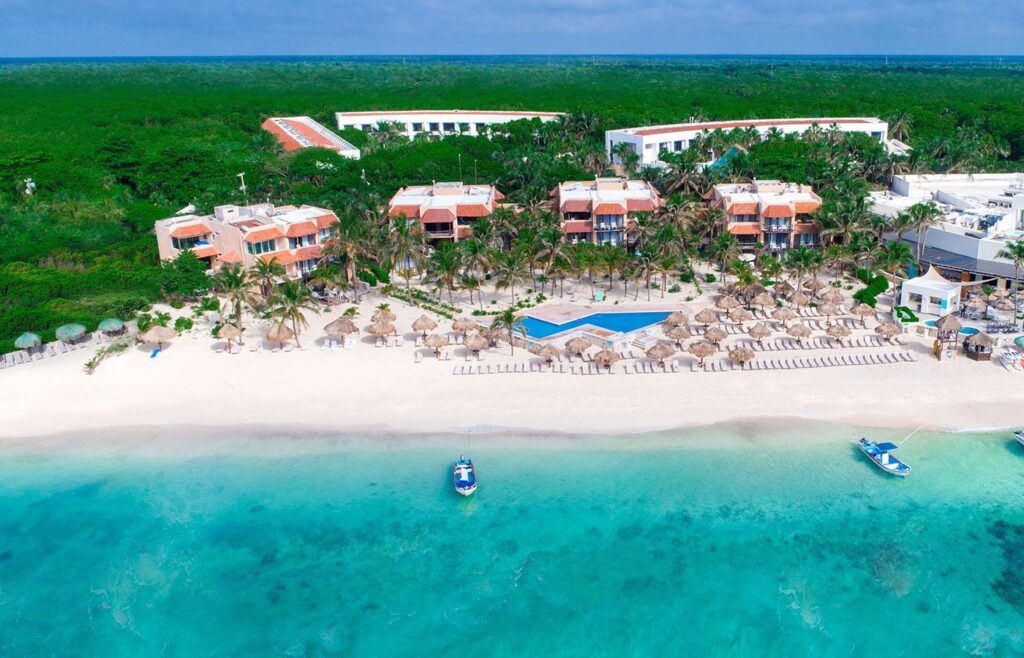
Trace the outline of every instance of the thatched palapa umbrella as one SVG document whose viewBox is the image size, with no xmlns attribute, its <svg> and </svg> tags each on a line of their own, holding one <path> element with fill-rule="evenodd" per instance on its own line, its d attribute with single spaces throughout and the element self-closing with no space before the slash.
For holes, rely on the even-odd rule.
<svg viewBox="0 0 1024 658">
<path fill-rule="evenodd" d="M 788 322 L 799 316 L 791 309 L 783 307 L 775 310 L 772 314 L 772 318 L 782 323 L 783 327 L 785 328 Z"/>
<path fill-rule="evenodd" d="M 703 338 L 717 346 L 727 337 L 727 333 L 723 329 L 716 327 L 709 327 L 703 334 Z"/>
<path fill-rule="evenodd" d="M 767 293 L 767 289 L 764 285 L 755 282 L 744 287 L 741 294 L 743 298 L 750 300 L 759 295 Z"/>
<path fill-rule="evenodd" d="M 878 325 L 874 328 L 874 332 L 878 335 L 890 341 L 897 336 L 903 333 L 902 327 L 891 322 L 887 322 Z"/>
<path fill-rule="evenodd" d="M 962 323 L 958 320 L 950 313 L 941 317 L 935 321 L 935 328 L 942 332 L 959 332 L 963 327 Z"/>
<path fill-rule="evenodd" d="M 760 322 L 749 328 L 747 333 L 761 345 L 764 338 L 766 338 L 771 335 L 771 331 L 764 323 Z"/>
<path fill-rule="evenodd" d="M 794 290 L 792 285 L 785 281 L 781 281 L 776 283 L 773 287 L 774 291 L 778 294 L 784 297 L 788 297 Z"/>
<path fill-rule="evenodd" d="M 692 344 L 688 347 L 688 351 L 694 356 L 698 358 L 699 366 L 703 368 L 705 359 L 713 355 L 717 351 L 717 347 L 713 344 L 709 342 L 697 342 Z"/>
<path fill-rule="evenodd" d="M 716 313 L 708 307 L 695 315 L 694 320 L 697 322 L 706 326 L 718 321 L 718 317 Z"/>
<path fill-rule="evenodd" d="M 432 331 L 437 328 L 438 323 L 427 315 L 422 315 L 413 322 L 412 327 L 413 331 L 420 332 L 425 340 L 428 331 Z"/>
<path fill-rule="evenodd" d="M 478 334 L 473 334 L 464 339 L 463 343 L 466 348 L 475 353 L 478 353 L 482 350 L 490 347 L 490 341 L 485 336 Z"/>
<path fill-rule="evenodd" d="M 587 338 L 580 336 L 576 336 L 568 341 L 565 346 L 566 350 L 570 352 L 575 353 L 579 356 L 582 356 L 583 352 L 593 347 L 593 343 Z"/>
<path fill-rule="evenodd" d="M 449 340 L 447 336 L 434 334 L 427 336 L 424 340 L 424 345 L 434 350 L 436 356 L 440 356 L 440 350 L 449 344 Z"/>
<path fill-rule="evenodd" d="M 663 322 L 670 325 L 684 325 L 688 324 L 689 320 L 687 315 L 680 311 L 674 311 L 668 315 Z"/>
<path fill-rule="evenodd" d="M 734 309 L 729 313 L 730 319 L 739 324 L 742 330 L 743 323 L 752 320 L 754 317 L 753 313 L 743 308 L 737 308 L 739 309 Z"/>
<path fill-rule="evenodd" d="M 124 330 L 125 324 L 120 318 L 112 317 L 114 318 L 107 318 L 101 321 L 97 326 L 97 330 L 107 334 L 117 333 Z"/>
<path fill-rule="evenodd" d="M 1002 299 L 1006 298 L 1010 296 L 1009 290 L 1002 288 L 998 288 L 988 295 L 990 299 Z"/>
<path fill-rule="evenodd" d="M 659 362 L 665 368 L 665 360 L 675 354 L 675 349 L 667 343 L 659 342 L 649 348 L 646 352 L 648 358 L 659 361 Z"/>
<path fill-rule="evenodd" d="M 984 333 L 978 333 L 967 337 L 966 342 L 970 345 L 976 347 L 978 346 L 991 347 L 995 345 L 995 339 Z"/>
<path fill-rule="evenodd" d="M 811 331 L 810 328 L 803 324 L 798 323 L 788 327 L 787 332 L 789 335 L 795 338 L 800 342 L 811 335 Z"/>
<path fill-rule="evenodd" d="M 756 354 L 752 349 L 744 347 L 739 347 L 729 351 L 729 356 L 732 361 L 739 363 L 742 369 L 745 363 L 752 360 Z"/>
<path fill-rule="evenodd" d="M 827 302 L 818 307 L 818 312 L 826 316 L 826 326 L 831 327 L 831 317 L 839 314 L 839 310 L 837 306 L 831 302 Z"/>
<path fill-rule="evenodd" d="M 610 349 L 602 349 L 593 356 L 594 361 L 600 365 L 609 369 L 610 371 L 610 366 L 621 359 L 621 355 Z"/>
<path fill-rule="evenodd" d="M 498 340 L 507 339 L 507 334 L 500 329 L 492 327 L 485 327 L 479 330 L 479 334 L 487 338 L 491 347 L 497 346 Z"/>
<path fill-rule="evenodd" d="M 741 307 L 742 305 L 735 297 L 729 296 L 722 296 L 716 303 L 717 308 L 728 311 Z"/>
<path fill-rule="evenodd" d="M 845 326 L 840 324 L 836 324 L 828 328 L 826 332 L 828 336 L 836 340 L 839 345 L 842 339 L 851 336 L 851 330 Z"/>
<path fill-rule="evenodd" d="M 228 353 L 230 353 L 231 341 L 241 338 L 242 332 L 236 325 L 228 323 L 218 328 L 217 333 L 217 337 L 226 340 L 228 345 Z"/>
<path fill-rule="evenodd" d="M 463 339 L 470 331 L 477 331 L 480 329 L 480 325 L 475 321 L 466 317 L 459 317 L 452 324 L 453 330 L 463 334 Z"/>
<path fill-rule="evenodd" d="M 171 340 L 178 335 L 172 328 L 154 325 L 139 336 L 139 339 L 146 343 L 157 343 L 159 348 L 162 350 L 162 344 Z"/>
<path fill-rule="evenodd" d="M 365 330 L 374 337 L 381 337 L 394 334 L 396 333 L 396 327 L 390 322 L 383 321 L 372 324 Z"/>
<path fill-rule="evenodd" d="M 752 299 L 752 303 L 761 307 L 763 312 L 768 306 L 774 306 L 775 302 L 774 298 L 769 293 L 765 292 L 757 295 Z"/>
<path fill-rule="evenodd" d="M 867 304 L 863 303 L 859 303 L 852 308 L 850 312 L 861 317 L 861 326 L 866 328 L 866 318 L 870 316 L 872 317 L 876 316 L 876 312 L 874 308 Z"/>
<path fill-rule="evenodd" d="M 531 347 L 530 349 L 531 353 L 544 358 L 546 362 L 553 365 L 553 361 L 560 355 L 561 351 L 555 346 L 551 344 L 539 344 Z"/>
<path fill-rule="evenodd" d="M 792 297 L 791 301 L 793 302 L 794 306 L 805 306 L 809 304 L 812 300 L 812 298 L 805 294 L 801 292 L 796 292 Z"/>
<path fill-rule="evenodd" d="M 393 322 L 397 319 L 397 315 L 387 309 L 377 309 L 370 318 L 373 323 L 389 322 Z"/>
<path fill-rule="evenodd" d="M 827 287 L 828 284 L 818 279 L 813 279 L 807 281 L 802 284 L 803 288 L 804 288 L 813 292 L 816 292 L 821 289 Z"/>
<path fill-rule="evenodd" d="M 681 350 L 682 342 L 691 338 L 692 334 L 688 328 L 684 326 L 675 326 L 665 332 L 666 337 L 672 339 Z"/>
<path fill-rule="evenodd" d="M 830 289 L 821 294 L 820 297 L 824 302 L 829 302 L 834 304 L 838 304 L 842 302 L 843 298 L 842 293 L 834 288 L 830 288 Z"/>
<path fill-rule="evenodd" d="M 347 335 L 358 333 L 358 328 L 354 322 L 349 318 L 345 317 L 341 317 L 327 324 L 324 328 L 325 334 L 333 338 L 341 338 L 343 345 Z"/>
<path fill-rule="evenodd" d="M 978 310 L 984 310 L 990 303 L 982 296 L 974 296 L 964 304 L 970 308 Z"/>
<path fill-rule="evenodd" d="M 266 336 L 269 341 L 280 345 L 294 337 L 294 333 L 291 328 L 290 328 L 282 322 L 274 325 L 268 330 Z"/>
</svg>

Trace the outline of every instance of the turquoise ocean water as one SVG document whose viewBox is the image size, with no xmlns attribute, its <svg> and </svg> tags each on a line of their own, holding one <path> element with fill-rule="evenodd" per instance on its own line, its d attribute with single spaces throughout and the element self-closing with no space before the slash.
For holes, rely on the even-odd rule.
<svg viewBox="0 0 1024 658">
<path fill-rule="evenodd" d="M 901 451 L 915 471 L 905 482 L 884 476 L 859 457 L 845 428 L 805 428 L 794 434 L 748 426 L 629 438 L 508 440 L 500 437 L 341 440 L 291 453 L 284 438 L 276 449 L 232 457 L 63 456 L 0 453 L 0 655 L 7 656 L 787 656 L 1019 656 L 1024 650 L 1024 453 L 1007 434 L 914 435 Z M 464 450 L 477 460 L 480 490 L 469 500 L 450 492 L 446 463 Z"/>
</svg>

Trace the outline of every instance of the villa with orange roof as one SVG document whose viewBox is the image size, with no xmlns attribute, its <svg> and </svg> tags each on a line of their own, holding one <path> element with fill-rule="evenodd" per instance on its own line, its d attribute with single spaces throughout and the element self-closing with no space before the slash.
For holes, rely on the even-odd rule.
<svg viewBox="0 0 1024 658">
<path fill-rule="evenodd" d="M 261 127 L 275 136 L 285 151 L 291 151 L 313 147 L 325 148 L 336 151 L 342 156 L 353 159 L 360 159 L 360 150 L 308 116 L 297 116 L 295 117 L 274 117 L 266 119 Z"/>
<path fill-rule="evenodd" d="M 627 241 L 626 233 L 633 222 L 636 212 L 653 212 L 661 206 L 662 202 L 656 189 L 647 181 L 618 178 L 598 178 L 591 181 L 570 181 L 561 183 L 551 193 L 556 211 L 560 218 L 563 231 L 570 242 L 590 242 L 596 244 L 608 243 L 623 246 Z"/>
<path fill-rule="evenodd" d="M 315 269 L 321 256 L 323 243 L 329 238 L 332 226 L 338 222 L 337 216 L 330 210 L 312 206 L 288 206 L 276 207 L 270 204 L 257 204 L 248 206 L 225 205 L 216 207 L 213 214 L 201 216 L 189 214 L 158 220 L 154 226 L 161 260 L 175 259 L 182 250 L 191 250 L 212 272 L 227 264 L 237 263 L 249 268 L 259 260 L 268 261 L 272 259 L 283 265 L 289 278 L 296 279 L 306 276 Z"/>
<path fill-rule="evenodd" d="M 338 129 L 353 128 L 366 131 L 383 123 L 392 124 L 396 123 L 402 128 L 402 132 L 411 140 L 421 134 L 431 134 L 439 136 L 458 135 L 480 136 L 489 134 L 491 126 L 526 119 L 538 119 L 543 122 L 556 120 L 562 114 L 555 112 L 540 112 L 495 110 L 489 111 L 463 110 L 400 110 L 396 111 L 378 111 L 336 112 Z"/>
<path fill-rule="evenodd" d="M 505 196 L 492 185 L 473 185 L 460 182 L 438 182 L 428 186 L 413 186 L 402 188 L 389 201 L 389 216 L 393 219 L 404 217 L 409 221 L 419 221 L 428 240 L 433 241 L 445 240 L 458 241 L 471 236 L 473 224 L 480 218 L 489 216 L 499 205 Z"/>
<path fill-rule="evenodd" d="M 779 254 L 796 247 L 815 247 L 820 245 L 821 224 L 812 216 L 821 206 L 822 201 L 810 186 L 771 180 L 756 180 L 750 183 L 726 184 L 715 185 L 705 196 L 705 200 L 713 207 L 721 209 L 725 215 L 724 229 L 735 236 L 745 252 L 753 252 L 760 243 L 768 253 Z"/>
</svg>

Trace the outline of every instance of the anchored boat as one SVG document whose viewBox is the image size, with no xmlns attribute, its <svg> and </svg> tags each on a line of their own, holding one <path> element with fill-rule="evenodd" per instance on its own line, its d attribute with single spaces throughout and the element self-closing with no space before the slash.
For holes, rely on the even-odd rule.
<svg viewBox="0 0 1024 658">
<path fill-rule="evenodd" d="M 455 489 L 458 493 L 464 496 L 470 496 L 475 492 L 477 485 L 475 474 L 475 468 L 471 459 L 467 459 L 465 456 L 461 456 L 453 465 L 453 481 Z"/>
<path fill-rule="evenodd" d="M 888 442 L 876 443 L 865 438 L 861 438 L 857 444 L 863 453 L 884 471 L 890 474 L 902 477 L 906 476 L 911 472 L 911 468 L 900 460 L 891 454 L 891 451 L 897 449 L 896 445 Z"/>
<path fill-rule="evenodd" d="M 1016 430 L 1014 434 L 1016 441 L 1024 447 L 1024 430 Z"/>
</svg>

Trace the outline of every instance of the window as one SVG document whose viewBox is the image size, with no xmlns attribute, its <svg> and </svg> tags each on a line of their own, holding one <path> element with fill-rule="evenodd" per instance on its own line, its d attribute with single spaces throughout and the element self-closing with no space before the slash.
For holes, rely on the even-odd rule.
<svg viewBox="0 0 1024 658">
<path fill-rule="evenodd" d="M 247 251 L 250 255 L 259 255 L 271 252 L 276 250 L 276 240 L 266 240 L 266 241 L 247 243 L 246 247 Z"/>
<path fill-rule="evenodd" d="M 412 126 L 412 131 L 415 132 L 422 132 L 423 130 L 423 123 L 419 122 L 415 122 L 411 124 Z"/>
<path fill-rule="evenodd" d="M 674 150 L 677 151 L 681 151 L 684 149 L 683 142 L 682 140 L 678 140 L 674 142 Z"/>
<path fill-rule="evenodd" d="M 434 132 L 438 132 L 439 130 L 440 124 L 435 122 L 429 123 L 430 131 Z"/>
<path fill-rule="evenodd" d="M 321 241 L 325 240 L 329 238 L 331 233 L 331 228 L 324 228 L 319 230 L 318 235 L 318 239 Z"/>
<path fill-rule="evenodd" d="M 461 123 L 460 122 L 459 127 L 460 132 L 467 133 L 470 131 L 470 124 L 468 123 Z"/>
<path fill-rule="evenodd" d="M 445 122 L 443 125 L 443 130 L 446 132 L 453 132 L 455 129 L 455 123 L 451 122 Z"/>
<path fill-rule="evenodd" d="M 668 151 L 670 148 L 670 142 L 664 142 L 659 144 L 659 152 L 664 151 Z"/>
<path fill-rule="evenodd" d="M 314 244 L 313 236 L 311 235 L 294 238 L 292 237 L 288 238 L 288 249 L 295 249 Z"/>
<path fill-rule="evenodd" d="M 477 123 L 476 125 L 476 129 L 478 133 L 483 133 L 486 129 L 487 124 L 481 123 Z"/>
<path fill-rule="evenodd" d="M 599 228 L 614 228 L 621 229 L 624 224 L 624 215 L 596 215 L 596 226 Z"/>
<path fill-rule="evenodd" d="M 367 131 L 371 129 L 372 126 L 369 124 L 364 124 L 360 127 L 363 131 Z"/>
<path fill-rule="evenodd" d="M 196 237 L 180 238 L 172 238 L 172 247 L 179 250 L 189 249 L 201 242 L 205 242 L 205 236 L 194 236 Z"/>
</svg>

